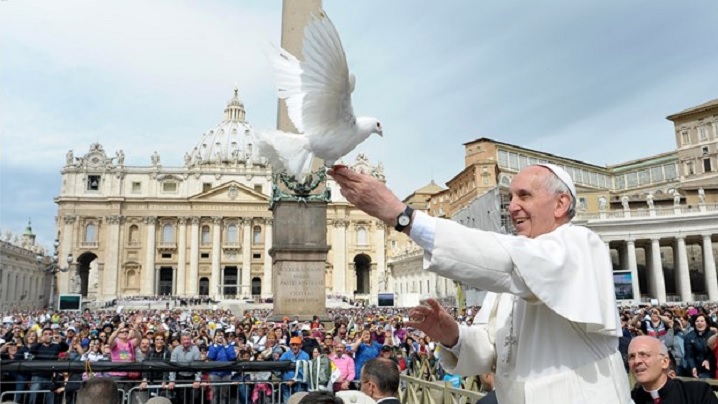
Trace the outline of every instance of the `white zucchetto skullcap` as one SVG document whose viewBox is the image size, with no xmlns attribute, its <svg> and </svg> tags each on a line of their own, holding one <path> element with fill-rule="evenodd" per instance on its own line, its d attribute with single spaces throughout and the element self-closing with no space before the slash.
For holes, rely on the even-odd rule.
<svg viewBox="0 0 718 404">
<path fill-rule="evenodd" d="M 575 185 L 569 174 L 563 169 L 556 165 L 548 163 L 535 164 L 541 166 L 547 168 L 553 172 L 568 188 L 573 198 L 576 199 L 576 190 Z"/>
</svg>

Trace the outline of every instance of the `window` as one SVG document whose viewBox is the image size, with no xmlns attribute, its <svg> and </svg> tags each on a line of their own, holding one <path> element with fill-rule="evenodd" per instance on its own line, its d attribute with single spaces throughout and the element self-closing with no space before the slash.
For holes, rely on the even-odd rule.
<svg viewBox="0 0 718 404">
<path fill-rule="evenodd" d="M 161 256 L 162 259 L 170 259 L 172 258 L 172 254 L 170 253 L 162 253 Z"/>
<path fill-rule="evenodd" d="M 662 165 L 657 167 L 652 167 L 651 170 L 651 178 L 652 182 L 660 182 L 664 180 Z"/>
<path fill-rule="evenodd" d="M 503 168 L 508 167 L 508 155 L 507 151 L 499 150 L 498 155 L 499 166 Z"/>
<path fill-rule="evenodd" d="M 650 179 L 649 170 L 645 169 L 638 172 L 639 178 L 639 184 L 641 185 L 645 185 L 650 183 Z"/>
<path fill-rule="evenodd" d="M 681 144 L 684 145 L 690 144 L 690 140 L 689 133 L 687 130 L 685 130 L 681 132 Z"/>
<path fill-rule="evenodd" d="M 131 192 L 134 193 L 141 193 L 141 182 L 132 182 L 131 187 Z"/>
<path fill-rule="evenodd" d="M 703 126 L 698 129 L 699 133 L 699 137 L 700 141 L 704 141 L 708 140 L 708 131 L 709 127 L 707 126 Z"/>
<path fill-rule="evenodd" d="M 678 174 L 677 173 L 677 166 L 674 164 L 664 165 L 664 171 L 666 180 L 671 180 L 677 178 Z"/>
<path fill-rule="evenodd" d="M 208 252 L 204 252 L 200 254 L 200 258 L 203 259 L 209 259 L 210 254 Z"/>
<path fill-rule="evenodd" d="M 262 185 L 258 184 L 256 185 L 254 185 L 254 190 L 259 193 L 262 193 L 263 192 L 262 187 Z"/>
<path fill-rule="evenodd" d="M 254 258 L 252 259 L 261 259 L 262 256 L 261 253 L 253 253 L 252 257 Z"/>
<path fill-rule="evenodd" d="M 97 240 L 97 227 L 94 223 L 90 223 L 86 225 L 85 230 L 85 242 L 96 242 Z"/>
<path fill-rule="evenodd" d="M 210 183 L 203 183 L 202 186 L 202 191 L 203 193 L 208 191 L 211 190 L 212 186 L 212 184 Z"/>
<path fill-rule="evenodd" d="M 357 230 L 357 244 L 360 245 L 366 245 L 368 244 L 367 239 L 367 232 L 365 228 L 360 226 Z"/>
<path fill-rule="evenodd" d="M 631 173 L 627 174 L 626 179 L 627 177 L 627 184 L 629 188 L 636 187 L 637 185 L 638 176 L 636 172 Z"/>
<path fill-rule="evenodd" d="M 168 182 L 164 182 L 162 188 L 163 192 L 168 193 L 172 193 L 177 192 L 177 183 L 175 182 L 170 181 Z"/>
<path fill-rule="evenodd" d="M 210 244 L 210 230 L 208 225 L 203 225 L 201 229 L 201 244 L 205 245 Z"/>
<path fill-rule="evenodd" d="M 516 170 L 518 169 L 518 154 L 514 153 L 509 153 L 509 168 Z"/>
<path fill-rule="evenodd" d="M 702 151 L 703 155 L 707 155 L 709 152 L 709 150 L 707 146 L 703 146 L 705 147 L 702 147 Z"/>
<path fill-rule="evenodd" d="M 710 158 L 705 158 L 703 161 L 704 172 L 706 172 L 707 173 L 712 171 L 711 161 Z"/>
<path fill-rule="evenodd" d="M 694 165 L 693 161 L 689 161 L 685 162 L 685 175 L 694 175 L 695 173 L 694 169 Z"/>
<path fill-rule="evenodd" d="M 254 226 L 253 229 L 253 237 L 252 235 L 253 244 L 261 244 L 262 242 L 262 230 L 260 226 Z"/>
<path fill-rule="evenodd" d="M 87 180 L 87 190 L 92 191 L 98 191 L 100 186 L 101 176 L 97 175 L 88 175 Z"/>
<path fill-rule="evenodd" d="M 237 225 L 233 224 L 230 224 L 227 228 L 227 242 L 230 243 L 238 243 L 238 230 Z"/>
<path fill-rule="evenodd" d="M 174 242 L 174 229 L 172 225 L 170 224 L 165 224 L 162 229 L 162 242 L 165 243 L 169 243 Z"/>
</svg>

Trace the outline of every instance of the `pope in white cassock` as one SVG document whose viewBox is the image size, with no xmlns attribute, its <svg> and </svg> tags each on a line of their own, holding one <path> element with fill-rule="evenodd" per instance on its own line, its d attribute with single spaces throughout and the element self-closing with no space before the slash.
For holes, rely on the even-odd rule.
<svg viewBox="0 0 718 404">
<path fill-rule="evenodd" d="M 506 235 L 467 228 L 451 221 L 432 217 L 407 207 L 381 182 L 343 167 L 329 172 L 341 187 L 341 193 L 361 210 L 406 233 L 425 250 L 425 269 L 490 292 L 472 326 L 461 326 L 433 299 L 410 311 L 412 320 L 405 325 L 421 330 L 441 344 L 440 359 L 447 372 L 468 376 L 494 371 L 498 403 L 531 403 L 621 404 L 631 402 L 628 380 L 618 348 L 621 329 L 616 305 L 609 251 L 603 241 L 589 229 L 569 223 L 575 212 L 576 194 L 574 183 L 562 168 L 550 164 L 528 166 L 519 172 L 511 182 L 509 211 L 518 236 Z"/>
</svg>

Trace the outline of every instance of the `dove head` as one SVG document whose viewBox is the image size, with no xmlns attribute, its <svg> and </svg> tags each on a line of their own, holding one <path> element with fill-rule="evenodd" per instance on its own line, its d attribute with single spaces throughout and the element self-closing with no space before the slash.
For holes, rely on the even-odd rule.
<svg viewBox="0 0 718 404">
<path fill-rule="evenodd" d="M 376 118 L 366 117 L 357 117 L 357 125 L 360 133 L 367 137 L 372 134 L 375 133 L 383 137 L 383 129 L 381 124 Z"/>
</svg>

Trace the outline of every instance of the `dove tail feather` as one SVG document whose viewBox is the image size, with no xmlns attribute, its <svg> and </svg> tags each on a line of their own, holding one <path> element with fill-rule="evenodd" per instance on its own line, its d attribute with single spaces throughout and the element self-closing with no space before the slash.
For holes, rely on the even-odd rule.
<svg viewBox="0 0 718 404">
<path fill-rule="evenodd" d="M 258 146 L 260 155 L 265 156 L 273 167 L 275 172 L 285 171 L 299 179 L 310 172 L 314 153 L 308 149 L 309 145 L 307 136 L 275 130 L 257 132 L 259 141 Z"/>
</svg>

